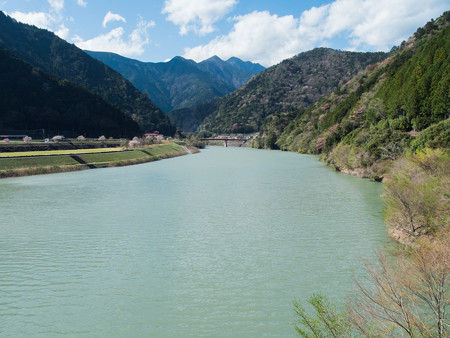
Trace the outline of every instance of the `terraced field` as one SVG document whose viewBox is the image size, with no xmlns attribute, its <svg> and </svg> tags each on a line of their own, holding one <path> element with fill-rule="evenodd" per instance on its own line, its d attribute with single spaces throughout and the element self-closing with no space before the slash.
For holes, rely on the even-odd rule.
<svg viewBox="0 0 450 338">
<path fill-rule="evenodd" d="M 78 165 L 79 163 L 70 156 L 66 155 L 60 156 L 47 156 L 37 157 L 33 156 L 26 157 L 0 158 L 0 171 L 23 168 L 42 167 L 64 166 L 73 165 Z"/>
<path fill-rule="evenodd" d="M 0 153 L 0 177 L 22 176 L 29 175 L 70 171 L 101 167 L 123 166 L 148 162 L 170 157 L 179 156 L 187 154 L 183 147 L 174 143 L 169 144 L 155 145 L 148 147 L 130 150 L 126 150 L 122 148 L 106 148 L 84 149 L 65 150 L 22 152 L 18 152 Z"/>
<path fill-rule="evenodd" d="M 72 155 L 79 154 L 98 153 L 121 152 L 125 150 L 121 147 L 116 147 L 112 148 L 104 148 L 82 149 L 60 150 L 38 151 L 16 152 L 8 152 L 0 153 L 0 158 L 21 157 L 49 156 L 60 155 Z"/>
</svg>

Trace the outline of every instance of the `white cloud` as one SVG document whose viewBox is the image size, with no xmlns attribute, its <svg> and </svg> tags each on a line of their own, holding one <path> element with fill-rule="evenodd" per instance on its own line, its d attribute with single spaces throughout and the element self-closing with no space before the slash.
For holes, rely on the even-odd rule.
<svg viewBox="0 0 450 338">
<path fill-rule="evenodd" d="M 448 5 L 445 0 L 429 0 L 425 2 L 421 0 L 381 0 L 375 1 L 353 0 L 337 0 L 325 7 L 326 13 L 324 17 L 311 25 L 310 29 L 320 30 L 322 39 L 331 39 L 342 34 L 348 42 L 348 48 L 358 50 L 382 50 L 386 51 L 393 45 L 397 44 L 406 39 L 419 27 L 423 25 L 429 20 L 442 14 Z"/>
<path fill-rule="evenodd" d="M 51 29 L 61 20 L 53 15 L 47 13 L 41 12 L 31 12 L 27 13 L 17 12 L 9 14 L 9 15 L 17 20 L 17 21 L 25 23 L 36 26 L 36 27 L 46 29 L 52 31 L 62 39 L 66 39 L 69 35 L 69 30 L 62 22 L 56 30 Z"/>
<path fill-rule="evenodd" d="M 108 11 L 108 12 L 105 16 L 102 24 L 105 29 L 106 27 L 106 25 L 110 22 L 115 21 L 119 21 L 126 22 L 126 19 L 118 14 L 115 14 L 110 11 Z"/>
<path fill-rule="evenodd" d="M 64 0 L 47 0 L 50 8 L 47 12 L 23 12 L 17 11 L 8 15 L 12 17 L 21 22 L 33 25 L 37 27 L 46 29 L 51 31 L 55 31 L 53 26 L 60 24 L 63 20 L 61 12 L 64 8 Z M 68 34 L 68 31 L 66 27 L 65 30 L 61 30 L 61 25 L 57 28 L 57 32 L 64 36 L 63 31 L 67 31 Z"/>
<path fill-rule="evenodd" d="M 222 18 L 229 13 L 237 2 L 237 0 L 191 0 L 188 2 L 185 0 L 165 0 L 165 6 L 162 11 L 163 14 L 168 14 L 167 20 L 172 22 L 180 27 L 180 34 L 184 35 L 193 30 L 196 34 L 203 35 L 214 31 L 214 23 Z"/>
<path fill-rule="evenodd" d="M 48 2 L 52 10 L 57 12 L 61 11 L 64 7 L 64 0 L 48 0 Z"/>
<path fill-rule="evenodd" d="M 185 50 L 185 57 L 200 61 L 213 55 L 217 55 L 222 58 L 226 59 L 232 56 L 236 56 L 246 60 L 250 60 L 261 63 L 266 65 L 275 63 L 296 53 L 302 47 L 296 35 L 298 35 L 297 30 L 299 20 L 291 16 L 278 17 L 277 15 L 271 15 L 268 11 L 260 12 L 255 12 L 246 15 L 235 17 L 236 22 L 233 29 L 228 35 L 215 38 L 209 43 L 203 46 L 199 46 Z"/>
<path fill-rule="evenodd" d="M 69 29 L 63 24 L 62 23 L 59 27 L 59 29 L 54 33 L 58 36 L 63 39 L 67 39 L 69 35 Z"/>
<path fill-rule="evenodd" d="M 78 6 L 83 7 L 87 7 L 87 2 L 83 0 L 76 0 Z"/>
<path fill-rule="evenodd" d="M 234 56 L 260 63 L 266 66 L 272 65 L 301 52 L 319 46 L 342 47 L 333 45 L 334 39 L 342 39 L 348 43 L 344 48 L 349 50 L 388 51 L 393 45 L 397 45 L 414 33 L 417 28 L 423 25 L 432 18 L 436 18 L 448 9 L 448 0 L 429 0 L 425 2 L 421 0 L 379 0 L 375 1 L 361 0 L 336 0 L 332 3 L 319 7 L 314 7 L 302 13 L 300 17 L 272 15 L 268 12 L 255 12 L 234 18 L 235 22 L 234 26 L 229 33 L 215 38 L 205 45 L 185 49 L 184 57 L 200 61 L 215 54 L 224 59 Z"/>
<path fill-rule="evenodd" d="M 64 0 L 47 0 L 50 6 L 50 10 L 48 13 L 44 12 L 26 12 L 28 13 L 18 11 L 8 14 L 20 22 L 29 24 L 34 26 L 52 31 L 53 26 L 58 23 L 62 21 L 62 17 L 59 13 L 64 7 Z M 61 26 L 57 29 L 59 33 L 62 33 Z M 68 31 L 66 27 L 67 33 Z"/>
<path fill-rule="evenodd" d="M 125 31 L 123 27 L 119 27 L 112 30 L 109 33 L 98 36 L 89 40 L 83 40 L 80 36 L 75 37 L 74 42 L 79 48 L 88 50 L 97 51 L 113 52 L 127 57 L 142 55 L 145 51 L 144 47 L 149 43 L 148 29 L 156 24 L 152 21 L 148 22 L 141 19 L 136 27 L 128 37 L 125 36 Z"/>
<path fill-rule="evenodd" d="M 33 25 L 39 28 L 47 29 L 49 30 L 51 26 L 54 21 L 54 18 L 50 15 L 46 13 L 42 12 L 33 12 L 25 13 L 17 11 L 15 12 L 9 14 L 9 15 L 18 21 L 24 23 L 28 24 Z"/>
</svg>

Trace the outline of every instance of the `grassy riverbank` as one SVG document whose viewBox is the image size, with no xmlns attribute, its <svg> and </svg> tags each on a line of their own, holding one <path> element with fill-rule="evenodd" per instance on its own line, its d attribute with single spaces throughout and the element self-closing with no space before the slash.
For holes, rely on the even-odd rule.
<svg viewBox="0 0 450 338">
<path fill-rule="evenodd" d="M 43 151 L 4 153 L 0 154 L 0 178 L 52 173 L 74 171 L 96 168 L 114 167 L 130 165 L 149 162 L 167 158 L 185 155 L 187 154 L 186 150 L 181 146 L 174 143 L 164 144 L 130 150 L 126 150 L 118 148 L 86 149 Z"/>
</svg>

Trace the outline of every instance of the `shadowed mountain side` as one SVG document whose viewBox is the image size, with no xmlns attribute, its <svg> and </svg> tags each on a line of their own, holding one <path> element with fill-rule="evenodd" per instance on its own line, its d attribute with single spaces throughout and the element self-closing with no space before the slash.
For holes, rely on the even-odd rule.
<svg viewBox="0 0 450 338">
<path fill-rule="evenodd" d="M 25 62 L 18 59 L 5 50 L 0 48 L 0 104 L 2 108 L 0 112 L 0 129 L 44 129 L 48 132 L 70 131 L 75 135 L 84 135 L 88 137 L 97 137 L 101 135 L 108 137 L 131 137 L 141 132 L 138 124 L 116 107 L 106 102 L 100 97 L 87 91 L 83 88 L 65 80 L 60 80 L 37 69 Z"/>
<path fill-rule="evenodd" d="M 0 12 L 0 46 L 10 51 L 13 55 L 46 72 L 62 79 L 67 79 L 99 95 L 106 101 L 120 108 L 127 114 L 132 117 L 147 131 L 159 130 L 163 134 L 172 135 L 175 131 L 168 118 L 147 96 L 139 91 L 127 80 L 118 73 L 99 61 L 93 58 L 72 44 L 68 43 L 49 31 L 20 23 Z"/>
<path fill-rule="evenodd" d="M 220 98 L 201 104 L 191 108 L 187 108 L 177 109 L 172 111 L 168 114 L 173 124 L 178 128 L 184 132 L 188 132 L 197 131 L 199 127 L 206 117 L 214 112 L 218 107 L 219 102 Z"/>
</svg>

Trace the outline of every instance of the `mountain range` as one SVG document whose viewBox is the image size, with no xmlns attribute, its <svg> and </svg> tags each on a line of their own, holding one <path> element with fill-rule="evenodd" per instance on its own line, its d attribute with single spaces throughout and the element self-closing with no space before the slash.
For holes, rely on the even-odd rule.
<svg viewBox="0 0 450 338">
<path fill-rule="evenodd" d="M 450 15 L 447 11 L 438 19 L 418 29 L 414 36 L 388 53 L 358 53 L 319 48 L 299 54 L 265 70 L 261 66 L 233 58 L 226 61 L 213 57 L 199 63 L 179 57 L 163 63 L 144 63 L 109 53 L 85 52 L 59 38 L 51 32 L 20 23 L 0 12 L 0 69 L 2 92 L 1 96 L 0 127 L 13 129 L 36 128 L 70 129 L 77 132 L 100 133 L 129 136 L 140 132 L 157 130 L 166 135 L 174 135 L 176 127 L 186 131 L 200 130 L 200 135 L 259 132 L 260 136 L 254 143 L 254 147 L 287 150 L 323 155 L 321 156 L 339 169 L 350 170 L 362 169 L 384 175 L 379 161 L 389 158 L 394 158 L 405 150 L 431 146 L 449 147 L 450 32 Z M 169 112 L 167 116 L 154 102 L 159 102 Z"/>
<path fill-rule="evenodd" d="M 321 97 L 329 94 L 348 81 L 367 66 L 386 58 L 387 53 L 364 53 L 341 51 L 325 48 L 319 48 L 300 54 L 269 68 L 255 76 L 244 85 L 235 91 L 206 105 L 192 109 L 196 114 L 205 119 L 202 121 L 188 122 L 184 120 L 192 118 L 192 113 L 186 112 L 171 112 L 171 120 L 179 127 L 183 129 L 188 126 L 201 124 L 200 130 L 215 133 L 246 133 L 258 131 L 261 127 L 265 117 L 274 114 L 292 111 L 300 107 L 308 107 Z"/>
<path fill-rule="evenodd" d="M 232 58 L 226 61 L 214 56 L 199 63 L 179 56 L 175 57 L 169 61 L 157 63 L 145 62 L 127 58 L 113 53 L 86 51 L 91 56 L 106 64 L 132 82 L 135 87 L 148 95 L 157 106 L 167 113 L 175 109 L 189 108 L 227 94 L 240 87 L 256 74 L 264 70 L 263 66 L 249 62 L 245 62 L 237 58 Z"/>
</svg>

